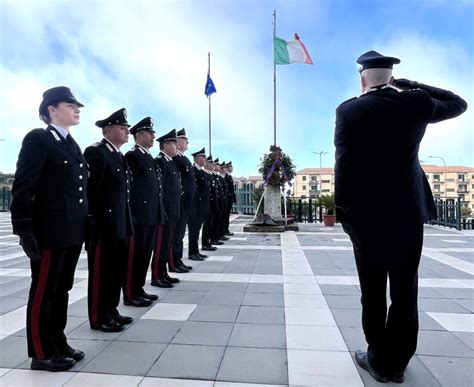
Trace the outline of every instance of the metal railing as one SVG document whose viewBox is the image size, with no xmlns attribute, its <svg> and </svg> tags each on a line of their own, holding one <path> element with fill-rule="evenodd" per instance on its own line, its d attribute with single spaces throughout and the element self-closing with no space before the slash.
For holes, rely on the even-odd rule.
<svg viewBox="0 0 474 387">
<path fill-rule="evenodd" d="M 322 222 L 322 218 L 323 212 L 321 207 L 317 205 L 317 199 L 296 197 L 292 197 L 287 199 L 287 212 L 289 217 L 293 216 L 296 222 L 305 222 L 307 223 Z"/>
<path fill-rule="evenodd" d="M 11 190 L 6 187 L 3 187 L 0 194 L 0 212 L 5 212 L 9 211 L 11 203 Z"/>
<path fill-rule="evenodd" d="M 430 221 L 430 224 L 442 225 L 442 226 L 455 228 L 459 230 L 461 229 L 461 202 L 459 198 L 435 198 L 435 203 L 437 215 L 437 220 Z"/>
</svg>

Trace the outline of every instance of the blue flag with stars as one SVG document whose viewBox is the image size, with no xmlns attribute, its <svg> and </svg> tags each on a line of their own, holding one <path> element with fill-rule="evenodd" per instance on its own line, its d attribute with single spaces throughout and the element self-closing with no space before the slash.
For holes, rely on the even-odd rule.
<svg viewBox="0 0 474 387">
<path fill-rule="evenodd" d="M 205 87 L 205 95 L 208 97 L 212 94 L 216 92 L 216 89 L 214 84 L 210 76 L 210 74 L 207 74 L 207 81 Z"/>
</svg>

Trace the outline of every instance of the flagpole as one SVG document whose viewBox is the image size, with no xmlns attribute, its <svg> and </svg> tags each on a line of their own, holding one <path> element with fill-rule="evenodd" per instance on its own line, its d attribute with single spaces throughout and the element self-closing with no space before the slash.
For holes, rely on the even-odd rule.
<svg viewBox="0 0 474 387">
<path fill-rule="evenodd" d="M 273 68 L 274 72 L 273 76 L 274 90 L 274 146 L 276 146 L 276 71 L 275 56 L 274 58 L 275 52 L 273 52 Z M 275 45 L 274 40 L 276 36 L 276 10 L 274 10 L 273 17 L 273 45 Z"/>
<path fill-rule="evenodd" d="M 212 94 L 208 95 L 208 120 L 209 120 L 208 124 L 209 130 L 209 155 L 213 154 L 212 153 L 211 142 L 211 95 Z M 210 75 L 210 52 L 208 52 L 208 78 Z"/>
</svg>

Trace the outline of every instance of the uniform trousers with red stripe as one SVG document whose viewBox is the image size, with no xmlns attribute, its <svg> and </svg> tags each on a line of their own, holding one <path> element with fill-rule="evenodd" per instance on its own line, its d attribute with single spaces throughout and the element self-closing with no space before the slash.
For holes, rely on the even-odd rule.
<svg viewBox="0 0 474 387">
<path fill-rule="evenodd" d="M 155 281 L 164 276 L 167 272 L 167 262 L 170 266 L 170 269 L 174 268 L 173 264 L 172 253 L 172 237 L 174 233 L 176 226 L 176 221 L 169 221 L 164 225 L 159 225 L 158 227 L 156 245 L 152 261 L 152 281 Z"/>
<path fill-rule="evenodd" d="M 125 274 L 128 255 L 129 239 L 116 239 L 102 238 L 96 246 L 90 245 L 88 253 L 88 265 L 89 269 L 88 292 L 88 307 L 90 326 L 94 329 L 98 329 L 102 324 L 107 323 L 111 320 L 116 312 L 119 303 L 123 280 Z"/>
<path fill-rule="evenodd" d="M 74 280 L 74 275 L 81 249 L 81 245 L 60 249 L 42 250 L 40 262 L 30 261 L 32 279 L 27 308 L 27 330 L 28 356 L 33 358 L 42 359 L 47 358 L 61 351 L 67 343 L 64 331 L 67 321 L 67 311 L 69 297 L 68 293 L 72 288 Z"/>
<path fill-rule="evenodd" d="M 127 269 L 125 275 L 124 287 L 123 291 L 125 300 L 135 299 L 143 295 L 143 287 L 145 284 L 147 271 L 150 264 L 152 253 L 157 236 L 157 226 L 140 225 L 136 224 L 134 225 L 133 248 L 132 254 L 128 255 Z"/>
</svg>

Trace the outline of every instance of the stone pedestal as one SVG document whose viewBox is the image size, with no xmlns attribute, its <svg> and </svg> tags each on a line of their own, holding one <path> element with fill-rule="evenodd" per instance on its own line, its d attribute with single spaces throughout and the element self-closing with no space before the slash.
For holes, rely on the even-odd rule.
<svg viewBox="0 0 474 387">
<path fill-rule="evenodd" d="M 270 215 L 272 219 L 276 220 L 282 218 L 281 199 L 280 189 L 272 186 L 268 186 L 265 192 L 264 197 L 264 214 Z"/>
</svg>

